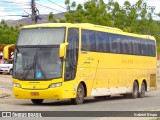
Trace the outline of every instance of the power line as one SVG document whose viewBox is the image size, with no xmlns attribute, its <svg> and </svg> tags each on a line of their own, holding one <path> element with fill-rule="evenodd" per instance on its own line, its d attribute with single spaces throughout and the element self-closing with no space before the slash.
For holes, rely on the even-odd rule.
<svg viewBox="0 0 160 120">
<path fill-rule="evenodd" d="M 36 5 L 46 8 L 54 10 L 60 12 L 65 12 L 63 11 L 59 11 L 61 10 L 54 9 L 50 7 L 46 6 L 36 3 Z"/>
<path fill-rule="evenodd" d="M 50 0 L 47 0 L 50 2 L 62 8 L 68 10 L 66 8 Z"/>
</svg>

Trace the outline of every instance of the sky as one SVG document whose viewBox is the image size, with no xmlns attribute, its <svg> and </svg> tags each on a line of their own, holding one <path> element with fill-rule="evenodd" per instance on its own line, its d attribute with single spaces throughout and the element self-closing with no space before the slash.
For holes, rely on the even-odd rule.
<svg viewBox="0 0 160 120">
<path fill-rule="evenodd" d="M 24 18 L 22 16 L 31 14 L 31 0 L 0 0 L 0 21 L 1 19 L 10 20 L 15 20 Z M 49 14 L 51 12 L 55 13 L 54 14 L 62 12 L 66 12 L 65 0 L 35 0 L 37 9 L 38 9 L 40 14 Z M 160 11 L 160 6 L 159 8 L 160 2 L 160 0 L 144 0 L 147 4 L 147 6 L 156 8 L 155 9 L 155 14 L 159 13 Z M 76 3 L 80 3 L 83 4 L 83 3 L 88 0 L 70 0 L 72 3 L 72 1 L 76 1 Z M 119 2 L 119 3 L 123 8 L 123 4 L 126 0 L 113 0 Z M 136 3 L 137 0 L 128 0 L 131 4 L 132 4 Z M 155 15 L 152 17 L 156 20 L 160 20 L 160 18 L 156 17 L 156 15 Z M 104 0 L 105 3 L 109 2 L 107 1 L 109 0 Z"/>
</svg>

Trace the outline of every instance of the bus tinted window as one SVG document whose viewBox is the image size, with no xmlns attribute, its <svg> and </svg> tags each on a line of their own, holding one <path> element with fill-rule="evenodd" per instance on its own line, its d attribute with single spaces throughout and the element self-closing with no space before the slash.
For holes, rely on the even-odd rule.
<svg viewBox="0 0 160 120">
<path fill-rule="evenodd" d="M 132 54 L 132 44 L 130 38 L 130 37 L 125 36 L 121 36 L 122 42 L 122 54 Z"/>
<path fill-rule="evenodd" d="M 109 52 L 109 38 L 107 33 L 101 32 L 95 32 L 96 48 L 96 51 L 99 52 Z"/>
<path fill-rule="evenodd" d="M 156 56 L 156 54 L 155 41 L 151 40 L 149 40 L 133 37 L 122 35 L 115 34 L 111 33 L 107 33 L 98 31 L 86 30 L 82 30 L 82 47 L 81 49 L 85 51 L 101 52 L 108 53 L 126 54 L 133 55 L 151 56 Z"/>
<path fill-rule="evenodd" d="M 94 36 L 94 32 L 90 30 L 82 30 L 82 48 L 80 48 L 84 51 L 96 51 L 96 45 Z"/>
<path fill-rule="evenodd" d="M 145 40 L 141 40 L 141 54 L 145 56 L 148 56 L 149 55 L 148 51 L 149 53 L 148 48 L 148 42 Z"/>
<path fill-rule="evenodd" d="M 110 47 L 109 38 L 109 34 L 105 33 L 105 38 L 104 42 L 105 48 L 105 52 L 109 53 L 110 51 Z"/>
<path fill-rule="evenodd" d="M 141 55 L 141 43 L 140 39 L 134 38 L 132 38 L 133 54 L 136 55 Z"/>
<path fill-rule="evenodd" d="M 109 34 L 111 35 L 109 35 L 110 47 L 110 52 L 113 53 L 121 53 L 121 42 L 120 35 Z"/>
<path fill-rule="evenodd" d="M 155 45 L 155 41 L 153 41 L 149 40 L 148 43 L 149 55 L 150 56 L 156 56 L 156 50 Z"/>
</svg>

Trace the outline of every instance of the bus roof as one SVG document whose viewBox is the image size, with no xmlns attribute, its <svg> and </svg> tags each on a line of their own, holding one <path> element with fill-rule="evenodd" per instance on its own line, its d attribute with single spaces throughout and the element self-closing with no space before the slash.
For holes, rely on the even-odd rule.
<svg viewBox="0 0 160 120">
<path fill-rule="evenodd" d="M 124 32 L 120 29 L 118 28 L 111 27 L 99 25 L 95 25 L 90 23 L 45 23 L 43 24 L 38 24 L 23 26 L 23 28 L 32 28 L 47 27 L 76 27 L 84 29 L 94 30 L 101 31 L 118 34 L 122 35 L 135 37 L 149 39 L 155 40 L 155 38 L 153 36 L 149 35 L 144 35 L 132 33 Z"/>
</svg>

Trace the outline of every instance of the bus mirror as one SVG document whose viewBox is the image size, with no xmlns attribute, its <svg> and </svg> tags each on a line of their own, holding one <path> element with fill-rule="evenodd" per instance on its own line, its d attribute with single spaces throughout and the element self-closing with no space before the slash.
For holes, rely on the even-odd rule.
<svg viewBox="0 0 160 120">
<path fill-rule="evenodd" d="M 62 43 L 61 45 L 60 43 L 59 56 L 61 58 L 65 56 L 66 46 L 69 44 L 67 43 Z"/>
<path fill-rule="evenodd" d="M 14 52 L 15 46 L 15 44 L 11 44 L 6 46 L 5 46 L 3 50 L 3 57 L 6 59 L 11 59 L 12 55 L 11 53 Z"/>
</svg>

